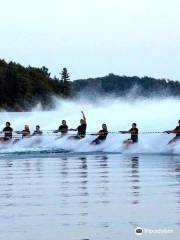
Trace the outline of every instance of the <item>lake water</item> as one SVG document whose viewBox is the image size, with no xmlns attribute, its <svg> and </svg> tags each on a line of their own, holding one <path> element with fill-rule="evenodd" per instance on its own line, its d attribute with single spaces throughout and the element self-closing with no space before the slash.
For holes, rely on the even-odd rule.
<svg viewBox="0 0 180 240">
<path fill-rule="evenodd" d="M 14 131 L 23 130 L 24 124 L 29 124 L 32 133 L 36 125 L 40 125 L 43 132 L 43 137 L 25 139 L 14 144 L 0 144 L 0 240 L 121 240 L 141 239 L 180 240 L 180 141 L 174 144 L 166 145 L 175 135 L 163 133 L 165 130 L 174 129 L 179 118 L 179 108 L 180 100 L 172 98 L 143 100 L 144 99 L 129 99 L 113 98 L 107 99 L 103 97 L 100 101 L 89 102 L 84 99 L 70 101 L 56 100 L 56 108 L 51 111 L 41 111 L 38 107 L 30 112 L 14 113 L 7 112 L 1 113 L 0 130 L 4 128 L 5 122 L 9 120 Z M 81 115 L 81 110 L 84 110 L 87 120 L 87 137 L 79 141 L 68 140 L 68 136 L 75 133 L 69 132 L 67 137 L 60 138 L 60 134 L 53 134 L 53 130 L 57 129 L 61 123 L 62 119 L 66 119 L 69 128 L 77 128 Z M 129 134 L 119 134 L 118 130 L 129 130 L 132 122 L 136 122 L 139 129 L 139 142 L 124 150 L 122 143 L 125 139 L 129 138 Z M 110 132 L 105 142 L 96 147 L 89 144 L 96 137 L 88 134 L 100 130 L 102 123 L 106 123 Z M 143 228 L 145 233 L 141 236 L 135 235 L 134 231 L 137 226 Z M 147 233 L 148 230 L 161 231 L 161 233 L 153 234 Z M 167 233 L 161 234 L 165 229 Z M 14 132 L 13 136 L 18 137 Z"/>
<path fill-rule="evenodd" d="M 179 239 L 180 233 L 180 156 L 164 155 L 151 155 L 131 154 L 127 155 L 117 154 L 95 153 L 91 154 L 81 153 L 72 154 L 66 153 L 22 154 L 6 154 L 0 155 L 0 240 L 35 240 L 39 239 L 48 240 L 92 240 L 143 239 Z M 169 233 L 149 234 L 147 233 L 141 236 L 136 236 L 134 230 L 137 226 L 146 229 L 167 229 L 172 231 Z"/>
</svg>

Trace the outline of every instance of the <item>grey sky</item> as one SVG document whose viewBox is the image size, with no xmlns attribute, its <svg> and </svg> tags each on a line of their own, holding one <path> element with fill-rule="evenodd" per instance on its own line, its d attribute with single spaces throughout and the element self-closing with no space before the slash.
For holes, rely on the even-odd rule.
<svg viewBox="0 0 180 240">
<path fill-rule="evenodd" d="M 64 66 L 68 68 L 72 79 L 101 76 L 111 73 L 122 75 L 130 75 L 162 77 L 180 80 L 180 0 L 69 0 L 33 0 L 29 1 L 23 0 L 0 0 L 1 11 L 0 18 L 0 58 L 16 61 L 24 65 L 41 66 L 46 65 L 53 75 L 57 75 Z"/>
</svg>

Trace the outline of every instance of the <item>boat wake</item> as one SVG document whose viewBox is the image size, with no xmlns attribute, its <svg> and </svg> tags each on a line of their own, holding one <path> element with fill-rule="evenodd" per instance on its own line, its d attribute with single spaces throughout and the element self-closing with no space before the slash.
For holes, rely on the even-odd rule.
<svg viewBox="0 0 180 240">
<path fill-rule="evenodd" d="M 176 127 L 179 116 L 178 112 L 180 100 L 169 98 L 164 99 L 138 100 L 129 101 L 121 99 L 114 98 L 110 99 L 104 99 L 95 104 L 83 100 L 71 101 L 61 101 L 57 100 L 55 111 L 41 111 L 37 109 L 32 110 L 32 112 L 10 113 L 7 112 L 1 113 L 1 118 L 0 129 L 3 129 L 6 121 L 10 121 L 12 127 L 15 131 L 23 129 L 24 124 L 28 124 L 32 133 L 38 123 L 44 132 L 43 136 L 27 138 L 14 143 L 0 143 L 0 155 L 6 154 L 25 154 L 33 153 L 44 154 L 48 153 L 55 154 L 77 154 L 84 153 L 88 154 L 103 153 L 142 154 L 165 154 L 180 155 L 180 141 L 172 144 L 168 145 L 169 140 L 173 138 L 173 134 L 160 133 L 166 130 L 172 129 Z M 81 117 L 81 110 L 84 110 L 87 120 L 87 132 L 96 132 L 100 130 L 102 123 L 106 123 L 110 133 L 109 133 L 105 142 L 96 146 L 89 144 L 95 137 L 87 134 L 85 138 L 80 140 L 69 140 L 67 136 L 61 138 L 59 134 L 49 134 L 48 130 L 56 130 L 59 126 L 62 120 L 66 118 L 69 128 L 75 128 L 79 125 L 79 121 Z M 129 130 L 132 122 L 136 122 L 140 132 L 146 131 L 147 132 L 158 132 L 154 134 L 139 134 L 139 142 L 130 146 L 126 150 L 121 143 L 126 139 L 130 137 L 128 134 L 118 134 L 118 130 Z M 171 108 L 171 112 L 167 110 Z"/>
<path fill-rule="evenodd" d="M 90 142 L 95 138 L 92 136 L 88 136 L 81 140 L 68 140 L 67 137 L 59 138 L 52 136 L 42 136 L 34 137 L 26 139 L 23 139 L 14 144 L 12 143 L 5 143 L 0 145 L 0 155 L 6 154 L 32 154 L 36 153 L 41 154 L 90 154 L 102 153 L 125 154 L 147 154 L 180 155 L 180 141 L 172 144 L 171 145 L 167 145 L 168 140 L 166 135 L 166 138 L 162 140 L 162 136 L 159 136 L 159 140 L 157 138 L 153 137 L 142 136 L 138 143 L 131 145 L 127 148 L 124 147 L 122 143 L 124 137 L 119 134 L 114 135 L 110 135 L 107 140 L 103 143 L 99 145 L 90 145 Z M 158 144 L 159 141 L 161 144 Z"/>
</svg>

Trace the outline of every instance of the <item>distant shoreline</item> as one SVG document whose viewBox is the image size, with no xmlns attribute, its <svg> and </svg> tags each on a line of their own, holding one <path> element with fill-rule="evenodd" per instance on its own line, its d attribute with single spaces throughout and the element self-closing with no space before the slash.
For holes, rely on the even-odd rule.
<svg viewBox="0 0 180 240">
<path fill-rule="evenodd" d="M 12 62 L 7 63 L 5 60 L 0 60 L 0 109 L 3 109 L 7 111 L 29 111 L 40 102 L 42 109 L 48 110 L 54 108 L 53 98 L 54 96 L 61 99 L 74 99 L 81 97 L 90 100 L 95 101 L 99 98 L 110 97 L 120 97 L 124 98 L 135 99 L 140 97 L 144 98 L 161 97 L 173 97 L 180 98 L 180 82 L 164 79 L 157 79 L 145 76 L 141 78 L 137 76 L 127 77 L 129 76 L 120 76 L 112 74 L 102 77 L 82 79 L 70 81 L 68 70 L 64 67 L 59 78 L 56 77 L 52 78 L 48 68 L 44 67 L 40 68 L 28 67 L 24 67 L 18 63 Z"/>
</svg>

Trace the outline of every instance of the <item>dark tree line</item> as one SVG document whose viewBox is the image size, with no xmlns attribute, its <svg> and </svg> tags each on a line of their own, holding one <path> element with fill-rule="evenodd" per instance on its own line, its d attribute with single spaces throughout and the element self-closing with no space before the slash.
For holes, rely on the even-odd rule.
<svg viewBox="0 0 180 240">
<path fill-rule="evenodd" d="M 40 102 L 44 108 L 51 107 L 53 103 L 52 96 L 56 96 L 64 98 L 68 97 L 71 93 L 71 86 L 69 76 L 66 68 L 63 69 L 61 73 L 61 80 L 55 77 L 51 79 L 50 74 L 46 67 L 39 68 L 35 68 L 30 66 L 25 68 L 19 64 L 13 62 L 7 63 L 3 60 L 0 60 L 0 107 L 1 109 L 21 111 L 28 110 L 36 104 Z"/>
<path fill-rule="evenodd" d="M 180 81 L 174 81 L 162 79 L 156 79 L 148 77 L 144 77 L 140 78 L 136 76 L 131 77 L 123 76 L 119 76 L 112 74 L 108 74 L 110 75 L 104 77 L 98 78 L 92 78 L 73 81 L 72 90 L 74 94 L 78 95 L 84 92 L 87 97 L 94 98 L 97 94 L 102 96 L 107 95 L 113 95 L 119 97 L 123 97 L 128 94 L 133 97 L 141 96 L 142 97 L 165 96 L 171 96 L 180 97 Z"/>
<path fill-rule="evenodd" d="M 53 103 L 52 96 L 56 96 L 62 98 L 69 98 L 76 97 L 81 94 L 87 98 L 88 97 L 94 101 L 98 96 L 104 97 L 109 95 L 113 95 L 119 97 L 123 97 L 128 94 L 133 98 L 139 96 L 145 97 L 160 96 L 171 96 L 180 97 L 180 82 L 162 79 L 156 79 L 148 77 L 140 78 L 136 76 L 132 77 L 122 76 L 111 74 L 107 76 L 99 78 L 93 78 L 78 80 L 71 82 L 67 69 L 63 68 L 58 79 L 57 77 L 52 78 L 47 68 L 43 66 L 42 68 L 24 67 L 19 64 L 12 62 L 8 63 L 3 60 L 0 60 L 0 109 L 20 111 L 28 110 L 40 102 L 44 108 L 49 108 L 53 107 Z"/>
</svg>

